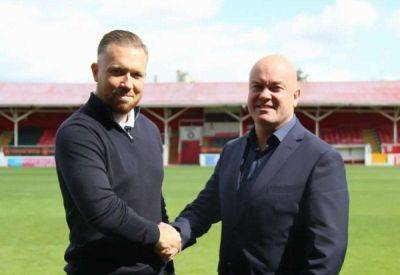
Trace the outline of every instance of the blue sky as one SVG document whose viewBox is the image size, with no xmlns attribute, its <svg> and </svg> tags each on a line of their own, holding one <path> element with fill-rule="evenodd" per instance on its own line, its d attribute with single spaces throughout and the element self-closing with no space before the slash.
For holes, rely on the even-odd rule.
<svg viewBox="0 0 400 275">
<path fill-rule="evenodd" d="M 149 61 L 147 81 L 151 83 L 156 75 L 159 82 L 174 82 L 176 69 L 188 71 L 190 80 L 201 82 L 246 81 L 252 64 L 265 54 L 278 53 L 286 55 L 300 68 L 308 74 L 311 81 L 399 80 L 400 71 L 400 1 L 391 0 L 373 1 L 353 0 L 319 1 L 315 0 L 271 1 L 174 0 L 164 1 L 156 0 L 130 1 L 126 0 L 112 1 L 107 0 L 55 1 L 1 1 L 0 2 L 0 82 L 92 82 L 90 65 L 96 58 L 96 47 L 104 32 L 119 28 L 130 30 L 140 35 L 149 48 Z"/>
</svg>

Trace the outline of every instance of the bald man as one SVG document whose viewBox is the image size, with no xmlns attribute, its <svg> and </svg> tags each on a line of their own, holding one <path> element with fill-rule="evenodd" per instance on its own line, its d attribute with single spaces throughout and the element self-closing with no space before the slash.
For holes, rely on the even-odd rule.
<svg viewBox="0 0 400 275">
<path fill-rule="evenodd" d="M 213 223 L 222 221 L 222 232 L 218 273 L 243 275 L 250 274 L 338 274 L 341 268 L 347 247 L 349 198 L 342 157 L 329 145 L 304 128 L 293 113 L 301 94 L 297 83 L 295 66 L 286 58 L 279 55 L 270 55 L 259 60 L 251 69 L 247 105 L 255 126 L 249 133 L 226 144 L 213 174 L 197 198 L 182 211 L 174 224 L 180 231 L 183 243 L 185 248 L 195 243 L 197 238 L 206 233 Z"/>
</svg>

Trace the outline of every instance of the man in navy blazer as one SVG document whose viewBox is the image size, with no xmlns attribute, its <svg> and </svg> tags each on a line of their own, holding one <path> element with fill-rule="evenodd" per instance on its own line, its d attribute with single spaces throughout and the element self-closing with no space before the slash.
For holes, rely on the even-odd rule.
<svg viewBox="0 0 400 275">
<path fill-rule="evenodd" d="M 344 261 L 348 236 L 348 212 L 349 198 L 343 161 L 340 155 L 329 145 L 304 128 L 294 114 L 294 109 L 298 102 L 300 96 L 295 67 L 287 58 L 279 55 L 270 55 L 259 60 L 250 71 L 248 102 L 248 108 L 256 126 L 247 134 L 227 143 L 222 152 L 218 163 L 213 174 L 197 198 L 182 211 L 174 224 L 180 231 L 184 247 L 194 244 L 197 238 L 206 233 L 213 223 L 222 221 L 222 230 L 218 274 L 338 274 Z"/>
</svg>

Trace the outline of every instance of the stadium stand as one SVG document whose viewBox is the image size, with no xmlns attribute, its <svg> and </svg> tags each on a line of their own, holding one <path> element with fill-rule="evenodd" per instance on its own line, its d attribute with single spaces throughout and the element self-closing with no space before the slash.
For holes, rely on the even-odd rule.
<svg viewBox="0 0 400 275">
<path fill-rule="evenodd" d="M 320 135 L 322 139 L 331 144 L 365 144 L 370 143 L 374 149 L 378 150 L 383 143 L 391 143 L 392 137 L 391 129 L 387 127 L 376 130 L 372 128 L 364 128 L 360 126 L 355 128 L 321 128 Z M 20 145 L 54 146 L 55 143 L 56 129 L 42 129 L 38 127 L 31 126 L 27 127 L 23 127 L 19 132 L 20 140 Z M 203 137 L 203 147 L 207 147 L 222 148 L 226 142 L 236 137 L 232 135 L 227 136 L 219 135 L 215 137 Z M 7 145 L 12 145 L 13 139 L 13 131 L 3 131 L 0 135 L 0 143 L 2 146 Z M 205 148 L 203 150 L 207 151 Z"/>
<path fill-rule="evenodd" d="M 393 137 L 393 132 L 400 131 L 400 81 L 366 81 L 362 82 L 301 82 L 302 94 L 296 114 L 307 129 L 315 133 L 329 143 L 338 146 L 349 160 L 362 161 L 365 144 L 371 144 L 374 152 L 380 152 L 381 146 L 398 145 L 399 139 Z M 164 164 L 179 164 L 184 154 L 193 156 L 198 153 L 196 147 L 189 154 L 183 148 L 187 140 L 181 139 L 180 131 L 183 126 L 202 126 L 202 136 L 199 140 L 200 153 L 219 153 L 223 145 L 230 139 L 247 132 L 253 126 L 245 106 L 248 90 L 248 83 L 220 82 L 222 83 L 146 83 L 146 93 L 141 102 L 142 112 L 154 122 L 160 130 L 164 146 Z M 15 139 L 16 146 L 36 145 L 42 148 L 54 147 L 55 130 L 72 112 L 84 104 L 95 87 L 93 84 L 31 83 L 0 83 L 0 127 L 3 131 L 0 136 L 0 144 L 14 146 L 13 127 L 19 127 L 18 135 Z M 211 122 L 215 127 L 207 127 Z"/>
<path fill-rule="evenodd" d="M 393 138 L 392 129 L 387 125 L 383 127 L 372 128 L 363 125 L 359 125 L 352 128 L 322 128 L 320 134 L 322 139 L 331 144 L 371 144 L 374 151 L 379 151 L 381 144 L 388 143 L 392 143 Z"/>
</svg>

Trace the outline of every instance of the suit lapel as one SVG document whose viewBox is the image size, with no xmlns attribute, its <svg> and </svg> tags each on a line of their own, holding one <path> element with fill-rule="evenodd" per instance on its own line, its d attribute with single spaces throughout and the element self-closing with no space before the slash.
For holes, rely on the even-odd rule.
<svg viewBox="0 0 400 275">
<path fill-rule="evenodd" d="M 237 186 L 240 174 L 239 173 L 241 164 L 243 157 L 244 152 L 247 144 L 247 135 L 243 136 L 237 146 L 231 146 L 232 153 L 226 152 L 227 161 L 229 161 L 226 169 L 221 169 L 225 171 L 224 172 L 221 178 L 221 195 L 225 201 L 228 208 L 230 209 L 226 212 L 229 213 L 229 220 L 234 223 L 238 217 L 237 212 Z M 225 222 L 227 221 L 225 218 Z"/>
<path fill-rule="evenodd" d="M 266 187 L 268 184 L 282 167 L 287 160 L 290 156 L 297 148 L 301 142 L 303 138 L 305 130 L 298 120 L 296 123 L 279 145 L 271 157 L 268 161 L 263 169 L 259 174 L 248 192 L 244 195 L 243 204 L 239 212 L 239 216 L 241 216 L 251 200 L 254 197 L 265 192 Z"/>
</svg>

